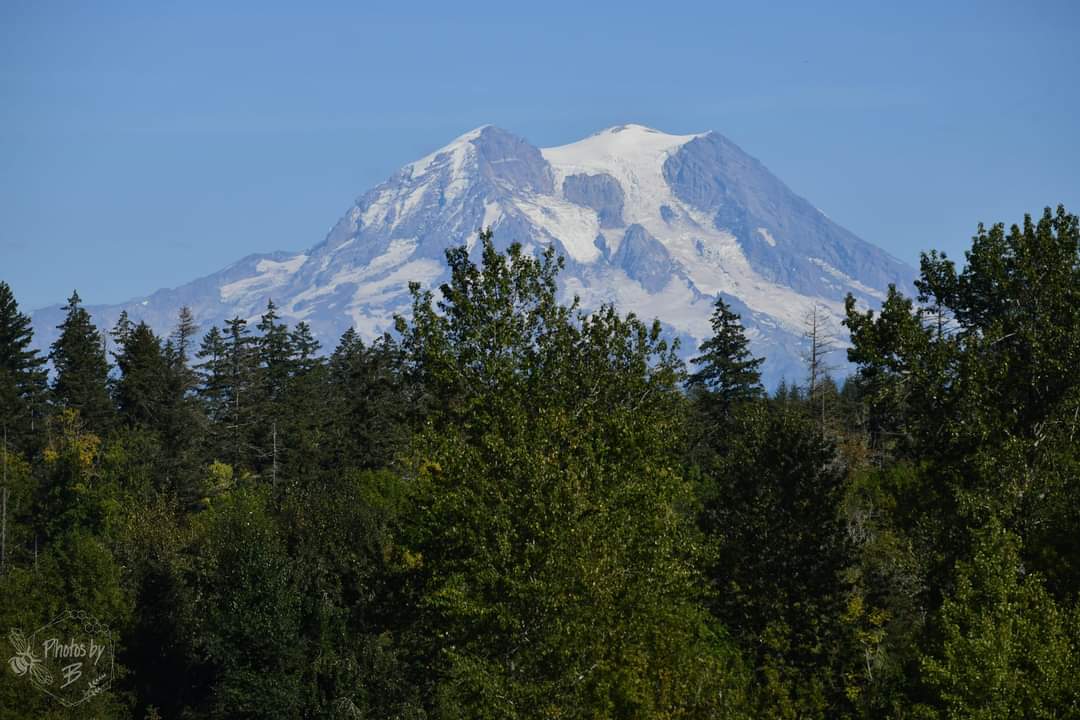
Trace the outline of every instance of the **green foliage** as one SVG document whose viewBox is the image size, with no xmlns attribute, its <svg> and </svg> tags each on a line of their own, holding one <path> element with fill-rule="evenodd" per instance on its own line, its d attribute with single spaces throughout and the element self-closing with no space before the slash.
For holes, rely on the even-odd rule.
<svg viewBox="0 0 1080 720">
<path fill-rule="evenodd" d="M 287 497 L 282 515 L 289 532 L 287 542 L 295 561 L 295 585 L 300 604 L 303 656 L 315 661 L 301 664 L 300 693 L 309 712 L 334 712 L 343 716 L 353 713 L 368 717 L 413 717 L 421 705 L 419 696 L 427 676 L 409 663 L 400 637 L 409 630 L 414 602 L 406 591 L 406 577 L 413 560 L 399 543 L 400 523 L 410 508 L 408 490 L 401 476 L 391 472 L 353 472 L 305 486 Z"/>
<path fill-rule="evenodd" d="M 297 716 L 299 703 L 297 666 L 301 661 L 299 599 L 293 588 L 293 564 L 288 557 L 281 532 L 268 507 L 268 493 L 257 487 L 243 487 L 229 494 L 199 518 L 195 551 L 199 560 L 192 569 L 191 583 L 194 596 L 192 615 L 197 627 L 195 650 L 203 665 L 202 671 L 212 675 L 205 704 L 206 717 L 276 718 Z"/>
<path fill-rule="evenodd" d="M 334 409 L 328 425 L 328 440 L 336 449 L 334 455 L 348 459 L 349 465 L 356 468 L 370 469 L 387 467 L 404 448 L 409 438 L 409 429 L 418 413 L 416 393 L 411 392 L 404 371 L 404 359 L 400 346 L 391 335 L 385 335 L 366 346 L 353 330 L 348 330 L 329 360 L 329 401 Z"/>
<path fill-rule="evenodd" d="M 689 488 L 676 472 L 681 398 L 676 391 L 681 369 L 658 331 L 606 308 L 588 318 L 555 301 L 556 262 L 551 251 L 534 260 L 513 244 L 504 256 L 484 233 L 481 266 L 473 265 L 463 247 L 447 252 L 452 275 L 435 313 L 431 294 L 414 290 L 414 325 L 405 328 L 404 342 L 432 408 L 415 454 L 417 504 L 425 509 L 410 530 L 424 617 L 421 648 L 439 670 L 433 711 L 439 716 L 501 717 L 622 715 L 735 714 L 742 679 L 735 654 L 694 601 L 698 593 L 693 573 L 680 552 L 691 536 L 678 505 L 688 499 Z"/>
<path fill-rule="evenodd" d="M 102 339 L 75 294 L 51 354 L 57 374 L 50 398 L 26 317 L 0 282 L 0 421 L 10 432 L 0 455 L 0 630 L 38 628 L 66 609 L 89 611 L 114 631 L 118 655 L 113 687 L 77 711 L 87 717 L 578 718 L 1080 718 L 1080 518 L 1078 222 L 1059 208 L 1019 227 L 980 229 L 962 269 L 933 251 L 924 257 L 914 300 L 893 288 L 878 311 L 846 307 L 856 374 L 840 390 L 823 373 L 824 333 L 816 335 L 813 381 L 764 398 L 738 317 L 720 300 L 690 379 L 659 329 L 608 306 L 588 315 L 558 300 L 556 255 L 497 248 L 489 231 L 475 247 L 449 250 L 450 281 L 437 294 L 414 287 L 413 317 L 369 344 L 350 330 L 326 359 L 305 323 L 288 328 L 271 302 L 255 329 L 238 317 L 197 341 L 195 317 L 185 308 L 165 341 L 124 315 L 112 333 L 116 369 L 110 378 Z M 74 717 L 12 672 L 0 674 L 0 717 Z"/>
<path fill-rule="evenodd" d="M 115 384 L 115 400 L 121 418 L 127 425 L 162 429 L 169 388 L 168 360 L 163 352 L 160 340 L 156 337 L 148 325 L 141 322 L 131 328 L 114 331 L 114 336 L 118 339 L 120 351 L 113 355 L 121 375 Z"/>
<path fill-rule="evenodd" d="M 687 383 L 690 390 L 701 393 L 712 414 L 724 414 L 735 403 L 759 398 L 763 394 L 759 369 L 764 359 L 752 357 L 738 314 L 733 313 L 722 297 L 718 296 L 715 302 L 715 308 L 711 318 L 712 336 L 703 342 L 699 348 L 701 355 L 691 361 L 701 369 L 691 375 Z"/>
<path fill-rule="evenodd" d="M 852 561 L 847 535 L 839 514 L 846 473 L 833 445 L 824 439 L 807 414 L 785 406 L 756 405 L 745 408 L 725 431 L 738 439 L 725 438 L 726 453 L 715 458 L 701 493 L 703 505 L 699 523 L 712 546 L 708 556 L 708 574 L 716 590 L 712 602 L 717 617 L 732 631 L 758 672 L 757 714 L 772 717 L 833 717 L 847 704 L 841 680 L 843 661 L 840 651 L 850 638 L 841 618 L 847 591 L 840 574 Z"/>
<path fill-rule="evenodd" d="M 73 293 L 64 309 L 67 314 L 64 321 L 59 325 L 60 335 L 52 345 L 49 357 L 53 364 L 56 375 L 52 390 L 61 406 L 78 411 L 83 420 L 93 429 L 100 432 L 108 428 L 112 422 L 113 411 L 108 391 L 108 376 L 109 368 L 105 354 L 104 339 L 92 323 L 89 313 L 83 308 L 77 292 Z"/>
<path fill-rule="evenodd" d="M 937 693 L 942 717 L 996 720 L 1080 717 L 1080 637 L 1076 636 L 1075 613 L 1058 605 L 1046 591 L 1038 574 L 1024 574 L 1017 547 L 1017 539 L 995 522 L 977 532 L 972 561 L 957 563 L 955 590 L 943 603 L 937 621 L 941 645 L 921 660 L 928 685 Z"/>
<path fill-rule="evenodd" d="M 961 271 L 941 253 L 923 255 L 917 305 L 893 290 L 879 313 L 857 311 L 849 297 L 847 322 L 853 340 L 849 358 L 860 365 L 856 383 L 868 407 L 867 431 L 876 469 L 867 473 L 854 508 L 862 519 L 875 510 L 877 517 L 861 525 L 865 532 L 863 578 L 877 588 L 875 600 L 890 611 L 886 655 L 920 673 L 922 682 L 909 684 L 904 693 L 930 713 L 939 711 L 950 717 L 1065 717 L 1068 695 L 1056 678 L 1063 674 L 1070 614 L 1080 590 L 1077 495 L 1080 388 L 1074 368 L 1080 356 L 1080 232 L 1077 219 L 1060 208 L 1005 231 L 1004 226 L 980 227 Z M 919 645 L 924 660 L 918 666 L 911 661 L 911 646 Z"/>
<path fill-rule="evenodd" d="M 46 374 L 43 367 L 45 362 L 31 346 L 33 334 L 29 316 L 21 312 L 9 285 L 5 282 L 0 281 L 0 404 L 1 432 L 6 435 L 9 446 L 19 450 L 29 449 L 34 431 L 40 424 L 45 411 L 46 393 Z"/>
</svg>

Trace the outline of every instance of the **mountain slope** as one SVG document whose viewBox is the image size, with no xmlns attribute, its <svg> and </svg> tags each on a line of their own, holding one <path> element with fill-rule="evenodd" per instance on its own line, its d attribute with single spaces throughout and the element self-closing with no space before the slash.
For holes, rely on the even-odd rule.
<svg viewBox="0 0 1080 720">
<path fill-rule="evenodd" d="M 437 286 L 445 277 L 444 249 L 461 243 L 473 247 L 479 227 L 493 227 L 498 245 L 518 241 L 534 251 L 550 244 L 568 259 L 562 282 L 565 295 L 578 295 L 587 310 L 609 301 L 646 319 L 660 318 L 690 355 L 708 332 L 712 298 L 721 293 L 743 316 L 755 352 L 767 356 L 766 381 L 801 378 L 800 345 L 803 319 L 817 302 L 834 316 L 838 332 L 844 295 L 849 292 L 868 305 L 880 301 L 889 283 L 908 286 L 914 275 L 912 269 L 842 228 L 788 188 L 757 161 L 718 133 L 676 136 L 632 124 L 609 129 L 569 145 L 542 149 L 493 126 L 477 128 L 428 156 L 410 164 L 360 198 L 321 243 L 304 252 L 250 256 L 213 275 L 119 305 L 89 308 L 100 324 L 111 325 L 122 310 L 167 333 L 181 305 L 191 306 L 204 329 L 235 315 L 255 318 L 271 297 L 290 321 L 307 320 L 327 348 L 351 325 L 368 338 L 392 328 L 392 315 L 409 311 L 408 281 Z M 58 306 L 33 313 L 40 343 L 50 343 L 61 314 Z"/>
</svg>

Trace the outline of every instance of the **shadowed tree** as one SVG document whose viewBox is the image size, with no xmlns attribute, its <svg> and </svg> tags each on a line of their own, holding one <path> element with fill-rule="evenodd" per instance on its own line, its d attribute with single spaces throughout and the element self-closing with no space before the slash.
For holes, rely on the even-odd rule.
<svg viewBox="0 0 1080 720">
<path fill-rule="evenodd" d="M 102 335 L 92 323 L 90 315 L 82 306 L 77 292 L 73 292 L 64 308 L 67 314 L 64 321 L 58 327 L 60 335 L 52 345 L 49 357 L 55 369 L 53 392 L 58 402 L 64 407 L 77 410 L 87 425 L 97 432 L 102 432 L 112 424 L 113 410 L 108 390 L 108 377 L 109 369 Z"/>
<path fill-rule="evenodd" d="M 19 311 L 18 305 L 10 286 L 4 282 L 0 282 L 0 417 L 8 439 L 9 447 L 15 450 L 26 450 L 44 415 L 47 389 L 47 376 L 44 367 L 46 360 L 32 347 L 33 331 L 29 317 Z"/>
</svg>

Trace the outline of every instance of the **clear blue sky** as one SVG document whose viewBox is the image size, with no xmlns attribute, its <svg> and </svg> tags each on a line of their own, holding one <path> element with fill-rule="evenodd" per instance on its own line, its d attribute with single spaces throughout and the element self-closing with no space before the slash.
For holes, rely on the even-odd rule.
<svg viewBox="0 0 1080 720">
<path fill-rule="evenodd" d="M 720 131 L 762 161 L 793 188 L 846 227 L 914 265 L 920 250 L 936 246 L 959 256 L 979 220 L 1017 222 L 1025 212 L 1061 202 L 1080 211 L 1080 48 L 1076 2 L 721 3 L 463 2 L 342 3 L 61 2 L 5 0 L 0 6 L 0 276 L 12 284 L 24 309 L 62 301 L 74 286 L 89 303 L 114 302 L 210 273 L 248 253 L 313 246 L 358 195 L 402 166 L 475 126 L 493 122 L 542 146 L 569 142 L 608 126 L 635 121 L 670 132 Z"/>
</svg>

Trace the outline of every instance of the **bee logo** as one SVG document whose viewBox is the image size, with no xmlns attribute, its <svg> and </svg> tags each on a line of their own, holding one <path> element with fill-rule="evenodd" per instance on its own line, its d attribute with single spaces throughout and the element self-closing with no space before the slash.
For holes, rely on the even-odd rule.
<svg viewBox="0 0 1080 720">
<path fill-rule="evenodd" d="M 16 652 L 10 659 L 9 663 L 12 670 L 19 677 L 29 673 L 33 682 L 40 686 L 52 685 L 53 677 L 49 670 L 44 666 L 42 658 L 34 654 L 27 640 L 19 629 L 12 629 L 9 634 L 9 639 Z"/>
</svg>

